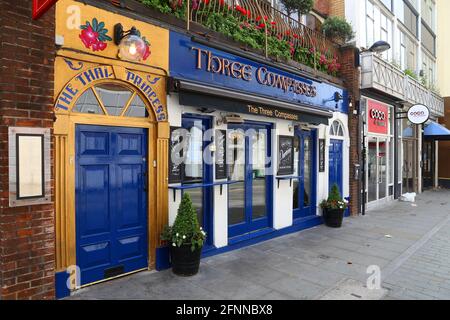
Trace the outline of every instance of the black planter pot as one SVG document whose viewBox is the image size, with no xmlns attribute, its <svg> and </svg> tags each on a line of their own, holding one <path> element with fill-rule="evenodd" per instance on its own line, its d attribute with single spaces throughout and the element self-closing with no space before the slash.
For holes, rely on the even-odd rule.
<svg viewBox="0 0 450 320">
<path fill-rule="evenodd" d="M 345 210 L 341 209 L 324 209 L 323 212 L 323 219 L 326 226 L 333 228 L 340 228 L 342 225 Z"/>
<path fill-rule="evenodd" d="M 177 275 L 186 277 L 196 275 L 199 270 L 201 254 L 202 248 L 199 248 L 194 251 L 191 250 L 191 245 L 183 245 L 180 247 L 175 247 L 171 246 L 170 249 L 172 268 L 173 273 Z"/>
</svg>

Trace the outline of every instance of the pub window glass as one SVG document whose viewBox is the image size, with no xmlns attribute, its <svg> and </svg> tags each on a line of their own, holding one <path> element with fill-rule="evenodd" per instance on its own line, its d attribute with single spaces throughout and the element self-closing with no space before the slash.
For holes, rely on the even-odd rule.
<svg viewBox="0 0 450 320">
<path fill-rule="evenodd" d="M 234 225 L 245 221 L 245 134 L 243 130 L 237 128 L 237 130 L 228 130 L 228 150 L 227 154 L 229 166 L 229 176 L 230 180 L 238 182 L 229 186 L 229 202 L 228 219 L 229 225 Z"/>
</svg>

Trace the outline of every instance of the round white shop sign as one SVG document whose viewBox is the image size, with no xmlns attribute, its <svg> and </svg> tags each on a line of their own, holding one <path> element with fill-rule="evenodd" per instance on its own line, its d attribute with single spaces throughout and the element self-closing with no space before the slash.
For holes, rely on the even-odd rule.
<svg viewBox="0 0 450 320">
<path fill-rule="evenodd" d="M 430 112 L 428 107 L 424 105 L 420 104 L 411 107 L 408 112 L 408 119 L 411 123 L 419 125 L 424 123 L 428 121 L 430 116 Z"/>
</svg>

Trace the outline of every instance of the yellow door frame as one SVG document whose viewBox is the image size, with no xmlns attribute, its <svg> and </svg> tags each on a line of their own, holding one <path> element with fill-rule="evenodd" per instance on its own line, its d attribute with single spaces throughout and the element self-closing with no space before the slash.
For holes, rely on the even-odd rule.
<svg viewBox="0 0 450 320">
<path fill-rule="evenodd" d="M 148 246 L 149 268 L 154 269 L 156 261 L 156 248 L 160 243 L 159 236 L 168 219 L 168 178 L 168 143 L 170 128 L 166 116 L 163 121 L 158 122 L 155 108 L 140 88 L 122 80 L 126 70 L 123 66 L 110 66 L 114 71 L 114 77 L 93 82 L 78 92 L 72 102 L 72 107 L 84 91 L 102 83 L 119 83 L 129 88 L 139 95 L 145 103 L 150 115 L 150 118 L 133 118 L 122 116 L 116 116 L 74 113 L 69 109 L 65 111 L 57 108 L 58 100 L 56 100 L 55 107 L 56 119 L 54 127 L 55 159 L 55 205 L 56 223 L 55 227 L 56 239 L 56 272 L 66 271 L 70 266 L 76 266 L 75 179 L 75 126 L 81 124 L 144 128 L 148 130 L 148 184 L 149 188 L 148 195 Z M 165 90 L 163 90 L 161 98 L 165 100 Z M 164 111 L 167 116 L 167 110 Z"/>
</svg>

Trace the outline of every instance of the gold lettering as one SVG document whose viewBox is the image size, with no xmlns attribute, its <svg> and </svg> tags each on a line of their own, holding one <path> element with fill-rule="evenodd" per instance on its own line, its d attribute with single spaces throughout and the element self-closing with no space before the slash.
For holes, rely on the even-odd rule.
<svg viewBox="0 0 450 320">
<path fill-rule="evenodd" d="M 227 76 L 231 75 L 230 74 L 230 61 L 227 59 L 223 59 L 223 65 L 222 74 L 223 74 Z"/>
<path fill-rule="evenodd" d="M 211 63 L 211 71 L 214 73 L 221 73 L 222 69 L 222 63 L 221 59 L 216 56 L 212 56 Z M 214 63 L 212 62 L 216 62 L 218 67 L 218 69 L 214 69 Z"/>
<path fill-rule="evenodd" d="M 264 85 L 267 84 L 266 79 L 263 75 L 264 74 L 268 71 L 267 70 L 265 67 L 261 67 L 257 70 L 256 77 L 257 75 L 257 80 L 259 83 Z"/>
<path fill-rule="evenodd" d="M 242 76 L 241 71 L 242 65 L 238 62 L 233 62 L 231 65 L 231 76 L 235 78 L 240 79 Z"/>
<path fill-rule="evenodd" d="M 249 65 L 245 65 L 242 70 L 242 79 L 249 82 L 250 81 L 252 80 L 252 67 Z"/>
<path fill-rule="evenodd" d="M 192 47 L 191 49 L 195 51 L 197 51 L 197 63 L 196 67 L 197 69 L 201 69 L 202 67 L 202 53 L 206 53 L 207 55 L 207 51 L 201 49 L 196 47 Z"/>
</svg>

